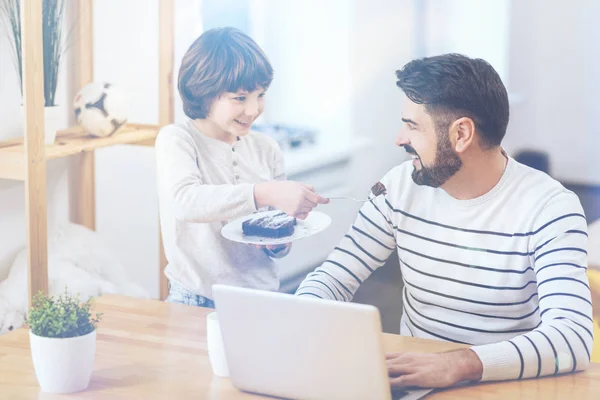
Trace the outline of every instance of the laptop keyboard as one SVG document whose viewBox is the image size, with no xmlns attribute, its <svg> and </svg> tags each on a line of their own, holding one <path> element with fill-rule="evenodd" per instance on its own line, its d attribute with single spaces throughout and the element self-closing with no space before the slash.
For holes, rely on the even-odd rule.
<svg viewBox="0 0 600 400">
<path fill-rule="evenodd" d="M 391 393 L 392 400 L 399 400 L 406 396 L 409 392 L 405 390 L 399 389 L 393 389 L 392 388 Z"/>
<path fill-rule="evenodd" d="M 396 389 L 392 389 L 391 394 L 392 400 L 417 400 L 423 398 L 435 389 L 422 389 L 412 390 Z"/>
</svg>

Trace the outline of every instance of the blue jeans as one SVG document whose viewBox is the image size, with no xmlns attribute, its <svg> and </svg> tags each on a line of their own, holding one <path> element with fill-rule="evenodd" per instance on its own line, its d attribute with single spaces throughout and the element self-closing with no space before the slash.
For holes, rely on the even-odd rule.
<svg viewBox="0 0 600 400">
<path fill-rule="evenodd" d="M 165 301 L 172 303 L 188 305 L 200 307 L 215 308 L 214 301 L 200 295 L 198 295 L 188 290 L 179 284 L 173 281 L 169 281 L 169 295 Z"/>
</svg>

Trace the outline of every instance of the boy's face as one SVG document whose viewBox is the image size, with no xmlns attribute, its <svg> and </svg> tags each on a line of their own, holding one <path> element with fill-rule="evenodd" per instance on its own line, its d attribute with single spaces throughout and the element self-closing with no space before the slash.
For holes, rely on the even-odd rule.
<svg viewBox="0 0 600 400">
<path fill-rule="evenodd" d="M 253 122 L 262 114 L 264 107 L 264 97 L 266 93 L 266 89 L 261 88 L 251 92 L 240 90 L 237 93 L 225 92 L 213 102 L 209 111 L 207 118 L 219 128 L 225 132 L 235 136 L 243 136 L 247 134 Z"/>
</svg>

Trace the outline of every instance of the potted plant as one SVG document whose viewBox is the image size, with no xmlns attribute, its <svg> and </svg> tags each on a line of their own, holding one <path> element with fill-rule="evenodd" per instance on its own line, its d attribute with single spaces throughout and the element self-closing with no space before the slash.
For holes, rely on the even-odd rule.
<svg viewBox="0 0 600 400">
<path fill-rule="evenodd" d="M 44 68 L 44 87 L 45 105 L 44 109 L 45 127 L 45 143 L 50 144 L 54 143 L 62 110 L 57 105 L 55 101 L 61 59 L 65 51 L 64 31 L 65 9 L 65 0 L 42 0 L 42 41 Z M 14 59 L 19 78 L 21 93 L 23 89 L 21 23 L 20 0 L 0 0 L 0 18 L 6 24 L 6 29 L 13 52 Z"/>
<path fill-rule="evenodd" d="M 78 296 L 70 296 L 65 288 L 64 293 L 57 297 L 50 297 L 40 292 L 35 296 L 27 318 L 27 323 L 30 329 L 30 346 L 35 372 L 42 391 L 52 393 L 71 393 L 81 391 L 87 388 L 92 373 L 96 349 L 96 327 L 102 315 L 98 313 L 92 316 L 91 309 L 92 297 L 82 304 Z"/>
</svg>

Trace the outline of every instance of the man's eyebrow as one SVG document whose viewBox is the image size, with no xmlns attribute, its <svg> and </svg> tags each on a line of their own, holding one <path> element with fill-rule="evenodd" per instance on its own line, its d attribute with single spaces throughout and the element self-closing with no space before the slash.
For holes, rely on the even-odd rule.
<svg viewBox="0 0 600 400">
<path fill-rule="evenodd" d="M 410 119 L 405 118 L 401 118 L 401 119 L 403 122 L 417 126 L 419 125 L 414 121 Z"/>
</svg>

